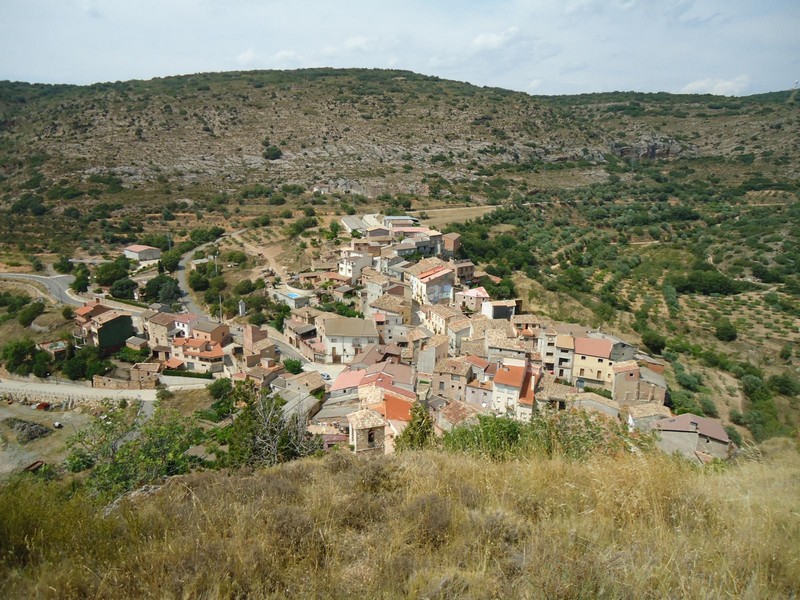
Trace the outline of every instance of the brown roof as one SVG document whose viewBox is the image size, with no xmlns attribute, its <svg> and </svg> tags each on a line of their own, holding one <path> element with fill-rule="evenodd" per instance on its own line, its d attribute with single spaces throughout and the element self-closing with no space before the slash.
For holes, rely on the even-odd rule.
<svg viewBox="0 0 800 600">
<path fill-rule="evenodd" d="M 383 416 L 377 412 L 366 408 L 350 414 L 346 416 L 351 427 L 355 429 L 364 429 L 384 426 L 385 421 Z"/>
<path fill-rule="evenodd" d="M 697 432 L 701 435 L 726 443 L 731 442 L 721 423 L 719 420 L 702 417 L 690 413 L 686 413 L 675 417 L 659 420 L 654 423 L 654 428 L 664 431 L 687 432 Z"/>
<path fill-rule="evenodd" d="M 625 361 L 615 364 L 612 369 L 614 373 L 620 373 L 630 371 L 635 371 L 641 369 L 636 361 L 631 360 L 629 361 Z"/>
<path fill-rule="evenodd" d="M 445 373 L 453 375 L 458 375 L 465 376 L 471 371 L 471 364 L 464 359 L 456 358 L 447 358 L 439 361 L 436 365 L 434 371 L 437 373 Z"/>
<path fill-rule="evenodd" d="M 161 312 L 151 317 L 147 322 L 168 327 L 174 324 L 175 318 L 175 314 Z"/>
<path fill-rule="evenodd" d="M 645 404 L 634 405 L 627 408 L 629 414 L 633 419 L 637 419 L 655 416 L 666 417 L 672 417 L 670 410 L 665 406 L 653 403 L 643 403 Z"/>
<path fill-rule="evenodd" d="M 378 333 L 374 321 L 366 319 L 343 317 L 333 317 L 324 320 L 325 335 L 329 337 L 333 336 L 356 337 L 378 337 Z"/>
<path fill-rule="evenodd" d="M 463 402 L 457 401 L 452 401 L 440 409 L 440 413 L 448 422 L 454 426 L 461 424 L 470 419 L 480 412 L 479 410 Z"/>
</svg>

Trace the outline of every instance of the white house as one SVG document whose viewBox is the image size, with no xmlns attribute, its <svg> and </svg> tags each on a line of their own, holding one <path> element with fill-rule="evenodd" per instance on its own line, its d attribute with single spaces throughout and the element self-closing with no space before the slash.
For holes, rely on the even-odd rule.
<svg viewBox="0 0 800 600">
<path fill-rule="evenodd" d="M 141 262 L 160 259 L 161 255 L 161 250 L 158 248 L 150 246 L 138 244 L 134 244 L 123 249 L 124 257 Z"/>
<path fill-rule="evenodd" d="M 325 347 L 325 363 L 349 363 L 366 345 L 379 343 L 379 336 L 376 325 L 373 320 L 343 317 L 324 318 L 320 332 L 322 341 Z"/>
</svg>

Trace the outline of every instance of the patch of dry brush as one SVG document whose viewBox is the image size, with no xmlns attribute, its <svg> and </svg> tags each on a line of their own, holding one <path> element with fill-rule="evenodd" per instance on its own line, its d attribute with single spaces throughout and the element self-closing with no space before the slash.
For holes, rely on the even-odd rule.
<svg viewBox="0 0 800 600">
<path fill-rule="evenodd" d="M 189 597 L 448 598 L 749 598 L 786 597 L 800 588 L 800 521 L 795 506 L 800 493 L 800 457 L 794 447 L 776 445 L 774 454 L 762 462 L 752 462 L 722 470 L 700 470 L 665 456 L 603 458 L 583 463 L 540 459 L 494 462 L 438 452 L 408 454 L 363 461 L 343 452 L 263 471 L 231 473 L 207 472 L 170 480 L 157 494 L 129 501 L 105 519 L 79 495 L 69 500 L 60 486 L 25 482 L 6 487 L 0 496 L 1 587 L 7 597 L 185 598 Z"/>
</svg>

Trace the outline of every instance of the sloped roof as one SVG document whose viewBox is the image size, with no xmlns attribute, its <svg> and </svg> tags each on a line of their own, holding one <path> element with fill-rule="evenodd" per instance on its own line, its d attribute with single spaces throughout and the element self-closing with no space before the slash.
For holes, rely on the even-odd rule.
<svg viewBox="0 0 800 600">
<path fill-rule="evenodd" d="M 441 360 L 435 365 L 434 372 L 439 373 L 444 373 L 454 375 L 466 376 L 470 372 L 472 365 L 464 359 L 458 358 L 446 358 Z"/>
<path fill-rule="evenodd" d="M 138 244 L 134 244 L 124 248 L 123 250 L 126 251 L 136 252 L 140 252 L 148 250 L 161 250 L 155 247 L 146 245 Z"/>
<path fill-rule="evenodd" d="M 365 408 L 353 413 L 347 415 L 348 422 L 353 429 L 364 429 L 384 426 L 385 420 L 383 416 L 374 410 Z"/>
<path fill-rule="evenodd" d="M 484 287 L 477 287 L 471 289 L 462 291 L 458 293 L 465 297 L 490 298 L 490 296 Z"/>
<path fill-rule="evenodd" d="M 686 413 L 678 416 L 659 420 L 654 423 L 654 428 L 664 431 L 685 432 L 696 432 L 706 437 L 726 443 L 731 442 L 721 423 L 719 420 L 702 417 L 690 413 Z"/>
<path fill-rule="evenodd" d="M 464 423 L 482 411 L 463 402 L 453 400 L 441 408 L 440 413 L 444 419 L 448 421 L 451 425 L 456 426 Z"/>
<path fill-rule="evenodd" d="M 328 337 L 333 336 L 358 337 L 377 337 L 378 333 L 374 321 L 368 319 L 364 319 L 345 317 L 333 317 L 324 320 L 325 333 Z"/>
<path fill-rule="evenodd" d="M 627 408 L 629 415 L 634 419 L 638 419 L 656 416 L 665 417 L 671 417 L 672 415 L 669 409 L 665 406 L 654 403 L 643 403 L 645 404 L 634 405 Z"/>
<path fill-rule="evenodd" d="M 525 368 L 520 366 L 502 366 L 498 368 L 494 378 L 495 385 L 504 385 L 520 389 L 523 387 L 525 376 Z"/>
<path fill-rule="evenodd" d="M 610 358 L 613 343 L 607 339 L 596 339 L 581 337 L 577 337 L 575 340 L 575 354 L 606 358 Z"/>
</svg>

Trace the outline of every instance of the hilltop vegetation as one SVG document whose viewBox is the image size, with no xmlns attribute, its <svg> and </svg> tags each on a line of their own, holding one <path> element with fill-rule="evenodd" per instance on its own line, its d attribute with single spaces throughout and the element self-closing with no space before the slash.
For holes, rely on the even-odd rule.
<svg viewBox="0 0 800 600">
<path fill-rule="evenodd" d="M 14 597 L 163 597 L 335 598 L 355 596 L 374 598 L 594 598 L 731 597 L 744 598 L 787 597 L 800 587 L 796 502 L 800 470 L 797 451 L 775 444 L 768 459 L 722 469 L 700 469 L 666 456 L 613 455 L 580 462 L 521 455 L 502 462 L 450 453 L 414 452 L 364 461 L 344 452 L 254 472 L 204 472 L 171 479 L 160 489 L 124 501 L 105 513 L 84 495 L 59 484 L 20 479 L 0 490 L 0 581 L 7 594 Z"/>
<path fill-rule="evenodd" d="M 555 97 L 541 97 L 427 77 L 404 71 L 311 69 L 298 71 L 263 71 L 208 74 L 80 86 L 0 83 L 0 191 L 4 213 L 1 251 L 14 256 L 70 252 L 77 247 L 93 253 L 155 233 L 230 222 L 243 223 L 248 216 L 280 218 L 283 203 L 293 208 L 311 203 L 310 187 L 316 183 L 330 184 L 339 197 L 314 199 L 319 212 L 348 212 L 355 204 L 422 207 L 448 203 L 498 203 L 539 192 L 552 193 L 619 178 L 627 182 L 626 165 L 643 157 L 653 166 L 684 158 L 674 176 L 696 173 L 711 186 L 795 190 L 798 159 L 798 103 L 786 92 L 742 98 L 624 93 Z"/>
</svg>

